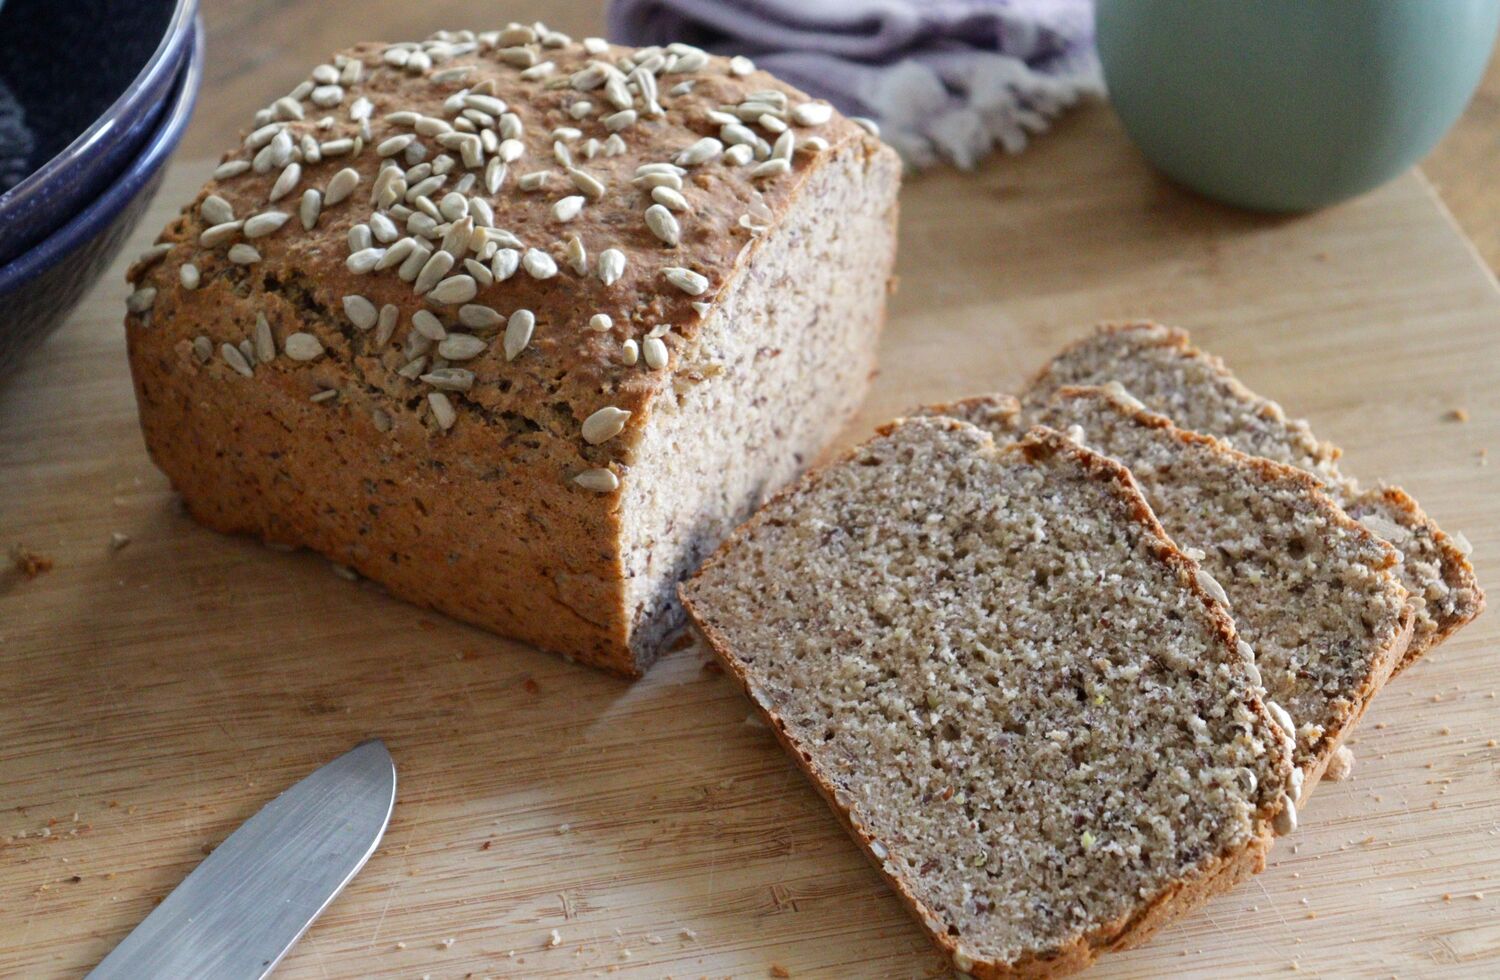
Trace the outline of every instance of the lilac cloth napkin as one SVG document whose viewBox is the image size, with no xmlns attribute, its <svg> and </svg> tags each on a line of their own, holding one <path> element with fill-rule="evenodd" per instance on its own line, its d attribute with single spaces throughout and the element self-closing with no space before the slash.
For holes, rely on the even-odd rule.
<svg viewBox="0 0 1500 980">
<path fill-rule="evenodd" d="M 880 123 L 883 136 L 914 166 L 927 166 L 942 158 L 967 169 L 996 147 L 1015 153 L 1026 147 L 1028 135 L 1047 129 L 1048 121 L 1083 95 L 1103 91 L 1093 44 L 1092 0 L 612 0 L 608 17 L 611 40 L 636 46 L 682 41 L 716 53 L 750 55 L 759 66 L 810 93 L 827 99 L 848 114 L 870 116 Z"/>
</svg>

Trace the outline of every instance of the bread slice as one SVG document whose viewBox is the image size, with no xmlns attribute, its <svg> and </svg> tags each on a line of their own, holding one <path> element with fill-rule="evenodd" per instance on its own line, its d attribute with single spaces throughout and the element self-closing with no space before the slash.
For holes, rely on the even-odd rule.
<svg viewBox="0 0 1500 980">
<path fill-rule="evenodd" d="M 1167 417 L 1147 411 L 1116 383 L 1109 387 L 1061 388 L 1037 419 L 1127 466 L 1170 537 L 1202 564 L 1210 591 L 1222 589 L 1242 641 L 1248 644 L 1270 700 L 1288 711 L 1298 732 L 1294 761 L 1303 776 L 1302 796 L 1320 779 L 1333 754 L 1388 677 L 1412 635 L 1412 611 L 1396 573 L 1398 552 L 1345 514 L 1312 476 L 1294 467 L 1241 453 L 1214 437 L 1178 429 Z"/>
<path fill-rule="evenodd" d="M 1221 437 L 1238 450 L 1307 470 L 1323 482 L 1330 495 L 1353 517 L 1401 551 L 1400 576 L 1415 607 L 1414 636 L 1396 670 L 1400 670 L 1474 618 L 1483 609 L 1484 597 L 1467 556 L 1467 542 L 1444 533 L 1398 486 L 1364 490 L 1338 468 L 1339 449 L 1316 438 L 1305 421 L 1287 418 L 1279 405 L 1250 391 L 1232 375 L 1220 359 L 1193 347 L 1186 332 L 1152 323 L 1105 324 L 1095 334 L 1063 351 L 1022 392 L 1022 413 L 1043 407 L 1059 387 L 1119 382 L 1150 409 L 1169 416 L 1179 427 Z"/>
<path fill-rule="evenodd" d="M 1042 428 L 1003 448 L 977 427 L 950 419 L 912 419 L 890 424 L 874 439 L 778 495 L 732 536 L 681 590 L 689 615 L 848 829 L 956 968 L 979 977 L 1055 974 L 1083 968 L 1102 951 L 1132 946 L 1165 922 L 1261 868 L 1274 830 L 1292 829 L 1290 741 L 1262 702 L 1223 604 L 1201 585 L 1199 566 L 1170 542 L 1124 467 Z"/>
</svg>

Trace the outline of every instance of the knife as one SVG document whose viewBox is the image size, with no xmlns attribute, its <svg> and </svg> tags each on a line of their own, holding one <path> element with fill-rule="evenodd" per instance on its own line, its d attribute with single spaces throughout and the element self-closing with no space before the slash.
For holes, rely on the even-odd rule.
<svg viewBox="0 0 1500 980">
<path fill-rule="evenodd" d="M 209 977 L 219 980 L 266 977 L 372 854 L 386 828 L 395 801 L 396 775 L 393 761 L 382 741 L 371 739 L 309 775 L 263 807 L 203 860 L 173 892 L 87 976 L 96 980 Z"/>
</svg>

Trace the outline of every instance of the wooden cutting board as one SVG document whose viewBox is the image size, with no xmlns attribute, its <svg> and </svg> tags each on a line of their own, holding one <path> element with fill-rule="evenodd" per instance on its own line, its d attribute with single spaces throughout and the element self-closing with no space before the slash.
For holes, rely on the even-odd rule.
<svg viewBox="0 0 1500 980">
<path fill-rule="evenodd" d="M 729 683 L 694 648 L 677 649 L 634 686 L 511 644 L 337 578 L 326 562 L 212 534 L 183 517 L 142 450 L 121 339 L 122 261 L 66 326 L 0 389 L 0 545 L 21 542 L 56 559 L 48 575 L 0 578 L 0 976 L 71 976 L 97 961 L 218 842 L 278 791 L 367 736 L 384 737 L 400 767 L 400 797 L 384 845 L 286 961 L 281 977 L 660 975 L 764 977 L 778 964 L 797 976 L 935 976 L 945 968 Z M 1012 386 L 1101 317 L 1154 316 L 1190 328 L 1249 382 L 1345 446 L 1351 473 L 1405 484 L 1445 526 L 1468 534 L 1483 582 L 1500 584 L 1500 495 L 1483 451 L 1500 448 L 1500 292 L 1417 173 L 1346 206 L 1299 219 L 1247 216 L 1181 193 L 1149 174 L 1103 108 L 1080 111 L 1021 158 L 999 160 L 977 174 L 940 173 L 911 180 L 904 195 L 900 276 L 876 387 L 848 440 L 914 402 Z M 1492 613 L 1390 685 L 1355 736 L 1355 778 L 1321 787 L 1265 874 L 1168 929 L 1145 948 L 1109 958 L 1097 975 L 1263 973 L 1473 975 L 1500 970 L 1500 675 L 1492 654 L 1500 622 Z M 207 171 L 204 163 L 177 165 L 135 242 L 143 246 Z M 112 553 L 110 532 L 129 534 L 130 545 Z"/>
</svg>

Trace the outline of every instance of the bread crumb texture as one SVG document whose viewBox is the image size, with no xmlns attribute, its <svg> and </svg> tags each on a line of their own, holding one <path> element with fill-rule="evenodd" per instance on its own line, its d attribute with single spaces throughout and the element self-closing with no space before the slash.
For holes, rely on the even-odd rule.
<svg viewBox="0 0 1500 980">
<path fill-rule="evenodd" d="M 1050 362 L 1021 395 L 1026 410 L 1042 411 L 1059 388 L 1070 386 L 1098 386 L 1117 381 L 1148 408 L 1173 420 L 1179 427 L 1219 437 L 1241 452 L 1297 467 L 1312 474 L 1348 513 L 1401 552 L 1400 579 L 1408 591 L 1415 616 L 1413 636 L 1398 671 L 1471 620 L 1483 609 L 1484 596 L 1461 544 L 1443 532 L 1404 491 L 1396 487 L 1363 488 L 1338 467 L 1339 448 L 1318 439 L 1304 420 L 1287 417 L 1280 405 L 1249 390 L 1217 358 L 1193 346 L 1186 332 L 1150 322 L 1103 325 L 1094 335 L 1071 346 Z"/>
<path fill-rule="evenodd" d="M 834 806 L 961 971 L 982 973 L 1052 962 L 1074 968 L 1142 923 L 1190 905 L 1227 869 L 1256 864 L 1290 781 L 1289 744 L 1262 706 L 1221 604 L 1198 584 L 1194 562 L 1171 546 L 1121 467 L 1042 428 L 1004 449 L 977 428 L 949 418 L 906 420 L 776 498 L 732 538 L 683 589 L 693 618 Z"/>
</svg>

